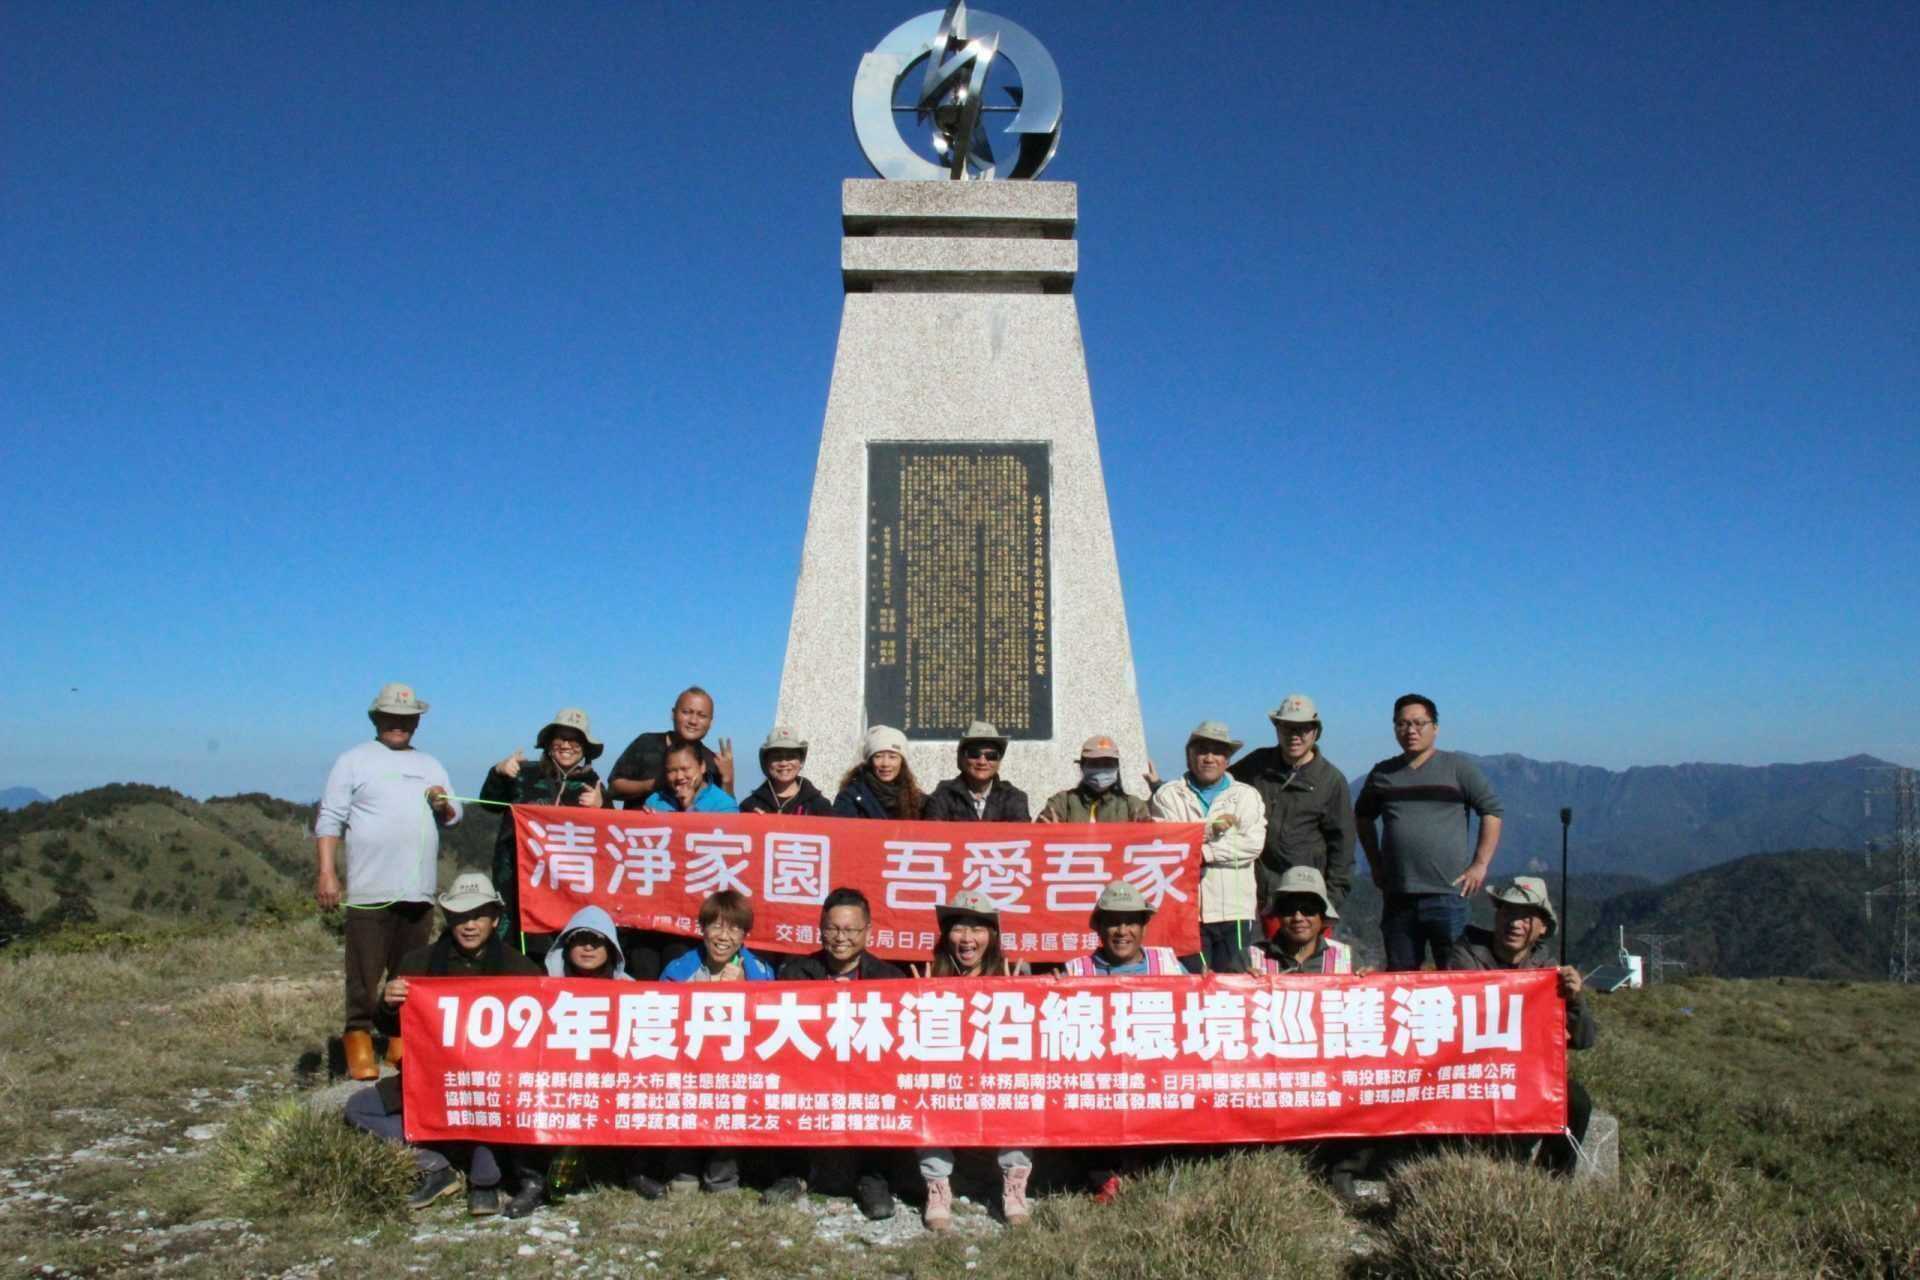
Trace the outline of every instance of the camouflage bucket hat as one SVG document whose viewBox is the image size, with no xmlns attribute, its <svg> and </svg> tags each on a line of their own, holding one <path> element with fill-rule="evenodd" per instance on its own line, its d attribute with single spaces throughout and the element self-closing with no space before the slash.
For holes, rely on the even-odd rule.
<svg viewBox="0 0 1920 1280">
<path fill-rule="evenodd" d="M 603 751 L 603 744 L 591 734 L 589 717 L 586 712 L 578 708 L 565 708 L 555 714 L 548 724 L 542 727 L 537 737 L 537 749 L 544 751 L 555 730 L 566 729 L 579 733 L 585 742 L 584 758 L 589 761 L 597 758 Z"/>
<path fill-rule="evenodd" d="M 1513 878 L 1507 885 L 1490 889 L 1487 894 L 1496 903 L 1521 908 L 1538 910 L 1544 915 L 1548 925 L 1547 933 L 1543 937 L 1551 937 L 1558 929 L 1557 914 L 1551 902 L 1545 881 L 1539 877 L 1520 876 Z"/>
<path fill-rule="evenodd" d="M 1315 895 L 1320 900 L 1324 917 L 1329 921 L 1338 920 L 1339 914 L 1332 904 L 1322 873 L 1318 869 L 1307 866 L 1291 866 L 1281 875 L 1269 898 L 1269 905 L 1279 897 Z"/>
</svg>

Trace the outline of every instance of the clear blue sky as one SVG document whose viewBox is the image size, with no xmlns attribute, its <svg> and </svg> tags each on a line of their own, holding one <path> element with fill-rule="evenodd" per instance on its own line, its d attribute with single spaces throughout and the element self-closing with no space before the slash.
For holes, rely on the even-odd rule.
<svg viewBox="0 0 1920 1280">
<path fill-rule="evenodd" d="M 563 704 L 586 706 L 614 751 L 695 679 L 719 694 L 718 732 L 757 744 L 774 706 L 838 319 L 839 180 L 864 174 L 846 103 L 862 50 L 932 0 L 778 4 L 91 4 L 46 2 L 0 9 L 0 535 L 0 782 L 59 792 L 118 779 L 311 798 L 382 680 L 409 679 L 434 706 L 419 739 L 468 787 Z M 1321 700 L 1330 757 L 1351 772 L 1390 752 L 1389 701 L 1410 688 L 1440 701 L 1444 746 L 1610 765 L 1827 759 L 1861 750 L 1920 763 L 1920 515 L 1920 22 L 1912 5 L 1170 5 L 1002 0 L 1057 57 L 1067 123 L 1052 177 L 1080 183 L 1080 307 L 1149 736 L 1163 766 L 1203 715 L 1265 740 L 1264 710 L 1294 688 Z"/>
</svg>

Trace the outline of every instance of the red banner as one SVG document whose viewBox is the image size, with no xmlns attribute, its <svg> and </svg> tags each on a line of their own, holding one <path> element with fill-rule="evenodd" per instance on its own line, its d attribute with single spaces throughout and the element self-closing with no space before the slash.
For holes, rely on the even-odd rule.
<svg viewBox="0 0 1920 1280">
<path fill-rule="evenodd" d="M 1144 941 L 1186 954 L 1198 950 L 1198 888 L 1202 823 L 1154 823 L 1093 825 L 912 823 L 752 814 L 667 813 L 514 805 L 522 927 L 531 932 L 556 933 L 581 906 L 601 905 L 619 925 L 692 936 L 701 900 L 726 887 L 748 896 L 756 916 L 749 948 L 799 954 L 819 948 L 819 906 L 831 889 L 849 885 L 865 893 L 874 908 L 869 950 L 892 960 L 926 960 L 936 941 L 935 907 L 963 889 L 977 890 L 999 905 L 1003 952 L 1017 959 L 1058 962 L 1096 949 L 1089 916 L 1103 886 L 1116 879 L 1132 882 L 1157 909 Z"/>
<path fill-rule="evenodd" d="M 794 1146 L 1092 1146 L 1265 1141 L 1373 1135 L 1558 1132 L 1566 1124 L 1565 1011 L 1553 969 L 1334 977 L 1195 977 L 667 984 L 584 979 L 414 979 L 403 1010 L 405 1126 L 409 1141 L 467 1140 L 515 1144 Z"/>
</svg>

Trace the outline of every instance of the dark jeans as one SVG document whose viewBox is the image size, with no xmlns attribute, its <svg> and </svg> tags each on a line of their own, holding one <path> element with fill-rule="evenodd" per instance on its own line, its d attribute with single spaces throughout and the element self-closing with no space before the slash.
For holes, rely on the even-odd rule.
<svg viewBox="0 0 1920 1280">
<path fill-rule="evenodd" d="M 432 920 L 430 902 L 396 902 L 383 907 L 348 907 L 345 911 L 345 1030 L 374 1030 L 378 990 L 383 979 L 396 968 L 401 956 L 430 942 Z"/>
<path fill-rule="evenodd" d="M 500 1164 L 492 1148 L 484 1144 L 446 1143 L 429 1146 L 411 1145 L 409 1149 L 422 1173 L 458 1165 L 466 1173 L 471 1186 L 481 1188 L 498 1186 L 501 1180 Z M 403 1113 L 388 1111 L 377 1087 L 368 1087 L 350 1096 L 344 1110 L 345 1121 L 351 1126 L 393 1142 L 405 1142 Z"/>
<path fill-rule="evenodd" d="M 1415 971 L 1421 968 L 1424 952 L 1430 949 L 1436 969 L 1444 967 L 1449 949 L 1465 930 L 1470 915 L 1468 902 L 1456 893 L 1434 894 L 1396 894 L 1387 894 L 1383 907 L 1381 929 L 1386 955 L 1386 968 L 1391 971 Z"/>
<path fill-rule="evenodd" d="M 1209 971 L 1233 974 L 1248 972 L 1248 949 L 1263 936 L 1256 920 L 1204 922 L 1200 928 L 1202 956 Z"/>
</svg>

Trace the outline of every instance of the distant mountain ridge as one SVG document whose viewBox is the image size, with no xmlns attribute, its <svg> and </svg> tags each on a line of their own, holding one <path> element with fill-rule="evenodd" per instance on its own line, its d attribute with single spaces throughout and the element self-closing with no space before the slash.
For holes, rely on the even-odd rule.
<svg viewBox="0 0 1920 1280">
<path fill-rule="evenodd" d="M 1892 910 L 1876 910 L 1870 920 L 1864 911 L 1866 892 L 1885 882 L 1889 871 L 1882 862 L 1870 868 L 1859 853 L 1845 850 L 1802 850 L 1752 855 L 1699 871 L 1662 885 L 1628 890 L 1590 905 L 1576 917 L 1570 954 L 1585 967 L 1613 957 L 1623 927 L 1630 952 L 1646 955 L 1645 934 L 1667 935 L 1663 956 L 1686 966 L 1677 973 L 1749 978 L 1782 976 L 1862 980 L 1885 979 L 1893 929 Z"/>
<path fill-rule="evenodd" d="M 1869 836 L 1885 838 L 1890 824 L 1884 804 L 1869 818 L 1865 802 L 1869 788 L 1884 787 L 1893 764 L 1864 754 L 1827 762 L 1757 766 L 1706 764 L 1641 766 L 1619 771 L 1562 762 L 1540 762 L 1518 754 L 1474 756 L 1503 802 L 1505 823 L 1496 870 L 1504 875 L 1536 859 L 1557 869 L 1561 837 L 1559 809 L 1570 806 L 1574 811 L 1570 842 L 1574 870 L 1640 875 L 1662 881 L 1749 854 L 1802 849 L 1861 849 Z"/>
<path fill-rule="evenodd" d="M 10 811 L 25 807 L 30 804 L 47 802 L 50 798 L 35 788 L 28 786 L 14 786 L 0 789 L 0 811 Z"/>
</svg>

